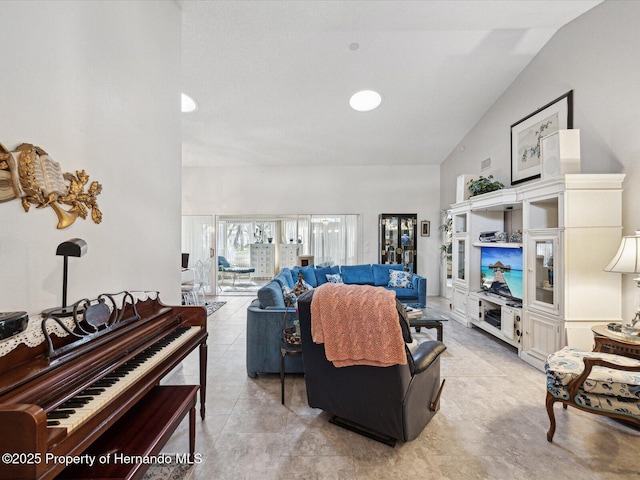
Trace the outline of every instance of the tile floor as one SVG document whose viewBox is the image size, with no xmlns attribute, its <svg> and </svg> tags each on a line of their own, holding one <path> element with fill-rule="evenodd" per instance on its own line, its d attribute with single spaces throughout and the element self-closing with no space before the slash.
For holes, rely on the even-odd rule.
<svg viewBox="0 0 640 480">
<path fill-rule="evenodd" d="M 281 405 L 279 375 L 272 375 L 249 379 L 245 367 L 245 332 L 246 308 L 252 297 L 217 296 L 212 299 L 228 301 L 226 305 L 209 317 L 207 418 L 197 423 L 196 451 L 202 455 L 203 462 L 191 469 L 190 480 L 253 479 L 488 479 L 640 479 L 640 432 L 610 420 L 571 409 L 565 411 L 556 403 L 557 430 L 552 444 L 546 441 L 548 422 L 545 406 L 545 375 L 518 359 L 514 350 L 477 329 L 469 329 L 451 320 L 444 325 L 444 341 L 448 348 L 442 359 L 441 376 L 447 379 L 439 412 L 416 440 L 391 448 L 328 423 L 328 414 L 307 406 L 303 376 L 286 376 L 286 406 Z M 197 359 L 193 354 L 171 374 L 166 383 L 197 383 Z M 169 453 L 188 451 L 187 426 L 184 421 L 163 451 Z M 414 336 L 419 340 L 430 339 L 436 330 L 423 330 Z M 440 298 L 429 298 L 432 305 L 449 305 Z"/>
</svg>

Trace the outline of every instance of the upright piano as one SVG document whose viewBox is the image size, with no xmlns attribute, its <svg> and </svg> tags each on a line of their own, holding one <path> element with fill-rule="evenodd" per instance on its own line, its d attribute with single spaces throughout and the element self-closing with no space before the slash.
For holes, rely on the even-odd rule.
<svg viewBox="0 0 640 480">
<path fill-rule="evenodd" d="M 206 308 L 198 306 L 165 306 L 155 294 L 135 294 L 123 292 L 115 295 L 104 294 L 93 300 L 83 300 L 74 304 L 74 317 L 60 318 L 52 313 L 21 334 L 29 337 L 21 340 L 14 337 L 0 342 L 0 469 L 0 479 L 95 478 L 85 473 L 74 474 L 73 469 L 66 469 L 65 459 L 81 458 L 111 445 L 134 445 L 146 452 L 157 453 L 182 417 L 165 410 L 173 408 L 190 409 L 190 453 L 193 454 L 196 393 L 199 389 L 200 416 L 205 417 L 207 347 Z M 199 350 L 200 373 L 199 385 L 170 387 L 158 384 L 197 346 Z M 124 478 L 141 478 L 145 467 L 130 471 Z M 94 465 L 91 470 L 102 476 L 108 465 Z M 158 437 L 146 439 L 143 426 L 148 419 L 149 435 Z"/>
</svg>

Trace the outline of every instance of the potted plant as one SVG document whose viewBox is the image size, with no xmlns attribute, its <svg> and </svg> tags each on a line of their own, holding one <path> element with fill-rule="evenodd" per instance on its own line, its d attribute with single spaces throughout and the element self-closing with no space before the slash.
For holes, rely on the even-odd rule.
<svg viewBox="0 0 640 480">
<path fill-rule="evenodd" d="M 474 196 L 498 190 L 504 188 L 504 184 L 496 180 L 493 180 L 493 175 L 490 175 L 487 177 L 480 175 L 478 179 L 471 179 L 468 183 L 468 188 L 471 193 L 471 196 Z"/>
<path fill-rule="evenodd" d="M 446 263 L 447 274 L 447 278 L 451 278 L 452 256 L 452 217 L 449 211 L 444 210 L 442 213 L 442 218 L 443 222 L 439 228 L 443 233 L 443 239 L 446 243 L 441 244 L 440 248 L 441 254 L 444 258 Z"/>
</svg>

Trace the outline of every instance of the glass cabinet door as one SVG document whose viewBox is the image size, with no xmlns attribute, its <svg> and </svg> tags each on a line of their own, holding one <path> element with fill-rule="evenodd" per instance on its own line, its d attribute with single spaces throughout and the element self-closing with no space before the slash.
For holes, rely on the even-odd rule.
<svg viewBox="0 0 640 480">
<path fill-rule="evenodd" d="M 454 256 L 454 263 L 455 279 L 459 280 L 464 281 L 466 277 L 466 238 L 456 238 L 454 241 L 454 246 L 456 254 Z"/>
<path fill-rule="evenodd" d="M 529 247 L 527 272 L 529 280 L 528 302 L 530 306 L 536 306 L 544 310 L 550 311 L 554 313 L 558 312 L 558 289 L 555 281 L 554 258 L 558 253 L 557 244 L 557 239 L 548 237 L 545 238 L 533 236 L 530 240 Z"/>
<path fill-rule="evenodd" d="M 416 264 L 417 248 L 416 244 L 417 226 L 417 214 L 383 214 L 379 216 L 379 262 L 382 264 L 403 264 L 405 271 L 416 273 Z"/>
</svg>

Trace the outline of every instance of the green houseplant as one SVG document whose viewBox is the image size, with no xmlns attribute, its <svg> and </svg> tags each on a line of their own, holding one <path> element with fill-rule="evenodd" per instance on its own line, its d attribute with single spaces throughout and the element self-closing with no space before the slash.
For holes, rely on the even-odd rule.
<svg viewBox="0 0 640 480">
<path fill-rule="evenodd" d="M 471 179 L 468 183 L 468 188 L 471 193 L 471 196 L 474 196 L 498 190 L 504 188 L 504 184 L 496 180 L 493 180 L 493 175 L 490 175 L 487 177 L 480 175 L 478 179 Z"/>
<path fill-rule="evenodd" d="M 452 242 L 453 220 L 450 212 L 445 210 L 442 213 L 442 223 L 439 228 L 443 234 L 443 239 L 445 243 L 441 244 L 440 249 L 441 254 L 445 262 L 447 279 L 451 279 L 452 265 Z"/>
<path fill-rule="evenodd" d="M 452 252 L 452 217 L 449 211 L 445 210 L 442 213 L 442 223 L 439 228 L 443 233 L 443 238 L 446 242 L 440 246 L 440 251 L 450 260 Z"/>
</svg>

